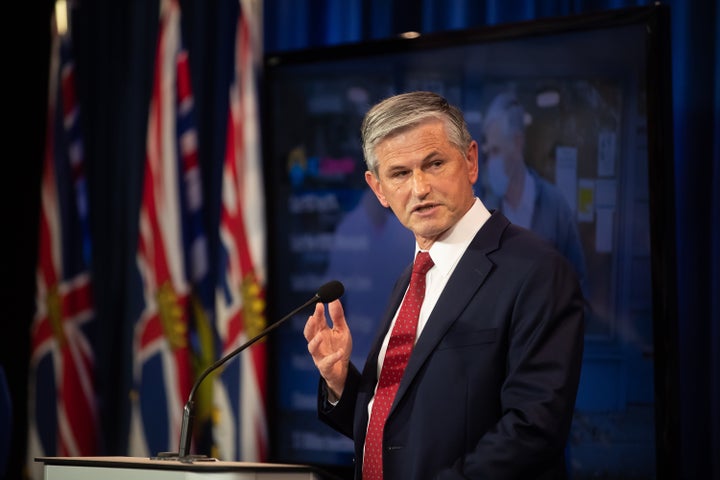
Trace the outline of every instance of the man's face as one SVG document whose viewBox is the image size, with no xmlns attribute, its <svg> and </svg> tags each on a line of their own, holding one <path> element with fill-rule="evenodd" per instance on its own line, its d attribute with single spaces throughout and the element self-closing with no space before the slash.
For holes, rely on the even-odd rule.
<svg viewBox="0 0 720 480">
<path fill-rule="evenodd" d="M 377 145 L 375 151 L 378 162 L 378 175 L 366 171 L 366 180 L 383 206 L 391 208 L 402 224 L 414 233 L 420 248 L 427 249 L 439 237 L 457 222 L 470 208 L 474 201 L 473 185 L 478 175 L 478 144 L 473 141 L 464 155 L 448 141 L 443 122 L 436 120 L 429 120 L 414 128 L 389 137 Z"/>
<path fill-rule="evenodd" d="M 482 146 L 485 162 L 490 159 L 496 157 L 502 158 L 506 161 L 512 158 L 516 155 L 516 145 L 512 138 L 507 135 L 504 130 L 500 121 L 495 121 L 487 125 L 484 132 L 484 142 Z"/>
<path fill-rule="evenodd" d="M 510 182 L 518 171 L 518 167 L 522 162 L 522 136 L 518 134 L 514 135 L 508 135 L 500 121 L 494 121 L 487 125 L 484 132 L 483 155 L 483 165 L 485 169 L 485 182 L 498 197 L 504 197 Z"/>
</svg>

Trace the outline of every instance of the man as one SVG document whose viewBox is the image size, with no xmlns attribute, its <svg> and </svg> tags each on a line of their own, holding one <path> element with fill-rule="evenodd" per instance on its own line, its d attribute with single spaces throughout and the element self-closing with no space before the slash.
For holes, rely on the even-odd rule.
<svg viewBox="0 0 720 480">
<path fill-rule="evenodd" d="M 512 223 L 532 230 L 548 241 L 573 264 L 581 281 L 585 278 L 585 261 L 582 246 L 573 213 L 559 189 L 526 165 L 524 154 L 525 140 L 525 110 L 513 94 L 505 92 L 498 94 L 491 102 L 483 120 L 484 139 L 483 150 L 485 161 L 486 182 L 491 194 L 495 198 L 486 197 L 486 205 L 498 203 L 497 207 Z"/>
<path fill-rule="evenodd" d="M 433 92 L 413 92 L 388 98 L 368 111 L 362 126 L 363 151 L 368 168 L 365 179 L 381 204 L 391 209 L 405 227 L 414 233 L 418 258 L 430 258 L 428 273 L 405 271 L 398 280 L 362 373 L 350 362 L 352 340 L 340 300 L 327 304 L 332 326 L 326 320 L 325 306 L 319 303 L 305 325 L 304 333 L 310 354 L 321 375 L 318 404 L 320 419 L 355 440 L 355 478 L 372 479 L 562 479 L 565 473 L 564 451 L 573 413 L 583 350 L 583 301 L 577 277 L 567 260 L 529 231 L 513 225 L 499 212 L 490 213 L 472 191 L 478 176 L 478 145 L 470 136 L 461 112 Z M 402 336 L 395 333 L 410 323 L 408 311 L 414 305 L 417 325 L 410 336 L 411 353 L 401 350 Z M 407 289 L 410 300 L 399 307 Z"/>
</svg>

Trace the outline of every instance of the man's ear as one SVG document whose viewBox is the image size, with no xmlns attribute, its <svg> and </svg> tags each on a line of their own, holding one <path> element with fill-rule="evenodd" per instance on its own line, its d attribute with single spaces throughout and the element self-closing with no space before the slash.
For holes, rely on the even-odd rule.
<svg viewBox="0 0 720 480">
<path fill-rule="evenodd" d="M 479 146 L 476 141 L 472 141 L 467 150 L 466 155 L 466 159 L 468 162 L 468 174 L 471 184 L 474 184 L 476 182 L 479 175 Z"/>
<path fill-rule="evenodd" d="M 382 191 L 381 185 L 378 179 L 375 174 L 368 170 L 365 173 L 365 178 L 366 182 L 369 186 L 383 207 L 390 207 Z"/>
</svg>

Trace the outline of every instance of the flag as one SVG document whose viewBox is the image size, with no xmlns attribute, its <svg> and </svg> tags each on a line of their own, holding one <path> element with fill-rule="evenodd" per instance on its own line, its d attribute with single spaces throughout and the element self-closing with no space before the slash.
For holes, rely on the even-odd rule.
<svg viewBox="0 0 720 480">
<path fill-rule="evenodd" d="M 222 345 L 221 355 L 225 355 L 255 336 L 265 327 L 265 241 L 264 195 L 261 166 L 258 105 L 256 80 L 262 21 L 259 1 L 240 0 L 240 9 L 237 21 L 234 63 L 235 74 L 230 89 L 225 157 L 223 166 L 220 223 L 219 227 L 220 245 L 215 314 L 217 331 Z M 262 461 L 267 458 L 268 432 L 266 413 L 267 383 L 267 350 L 265 342 L 261 340 L 232 361 L 214 383 L 213 399 L 216 411 L 214 434 L 219 456 L 222 460 Z"/>
<path fill-rule="evenodd" d="M 60 33 L 56 27 L 56 15 L 53 14 L 47 125 L 41 188 L 41 203 L 36 280 L 36 309 L 31 328 L 31 352 L 29 372 L 28 445 L 28 468 L 32 478 L 42 478 L 33 459 L 39 456 L 88 456 L 97 454 L 98 422 L 94 373 L 95 363 L 92 341 L 93 328 L 95 323 L 90 270 L 91 244 L 88 223 L 88 208 L 80 111 L 75 92 L 75 73 L 70 32 Z"/>
<path fill-rule="evenodd" d="M 131 406 L 129 454 L 133 456 L 150 456 L 162 452 L 177 451 L 183 408 L 193 384 L 191 336 L 191 306 L 192 282 L 207 275 L 206 241 L 202 229 L 202 190 L 200 186 L 200 175 L 187 54 L 182 45 L 180 27 L 180 12 L 177 0 L 160 0 L 160 19 L 151 98 L 148 117 L 145 170 L 139 219 L 139 236 L 136 258 L 142 284 L 144 306 L 134 327 L 132 352 L 133 370 L 133 388 L 130 396 Z"/>
<path fill-rule="evenodd" d="M 190 283 L 190 314 L 191 325 L 189 341 L 192 355 L 193 377 L 197 378 L 215 361 L 217 338 L 213 328 L 213 286 L 209 271 L 208 245 L 204 219 L 205 212 L 201 170 L 198 151 L 198 138 L 188 56 L 186 50 L 181 50 L 178 56 L 177 67 L 177 112 L 176 116 L 182 190 L 181 203 L 184 260 L 186 268 L 186 276 Z M 194 395 L 195 437 L 193 444 L 196 450 L 206 453 L 211 449 L 212 386 L 210 381 L 200 384 Z"/>
</svg>

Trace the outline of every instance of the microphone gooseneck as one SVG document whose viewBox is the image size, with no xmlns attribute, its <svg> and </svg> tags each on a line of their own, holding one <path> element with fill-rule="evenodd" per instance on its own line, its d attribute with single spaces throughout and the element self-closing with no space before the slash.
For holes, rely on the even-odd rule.
<svg viewBox="0 0 720 480">
<path fill-rule="evenodd" d="M 190 445 L 193 430 L 194 410 L 194 396 L 201 382 L 211 373 L 280 326 L 287 320 L 303 309 L 314 303 L 329 303 L 341 297 L 345 291 L 342 283 L 336 280 L 332 280 L 321 286 L 313 297 L 276 322 L 264 329 L 257 335 L 218 360 L 204 370 L 198 377 L 193 385 L 183 410 L 183 415 L 178 452 L 162 452 L 152 459 L 178 460 L 187 463 L 191 463 L 196 460 L 213 460 L 201 455 L 189 455 Z"/>
</svg>

